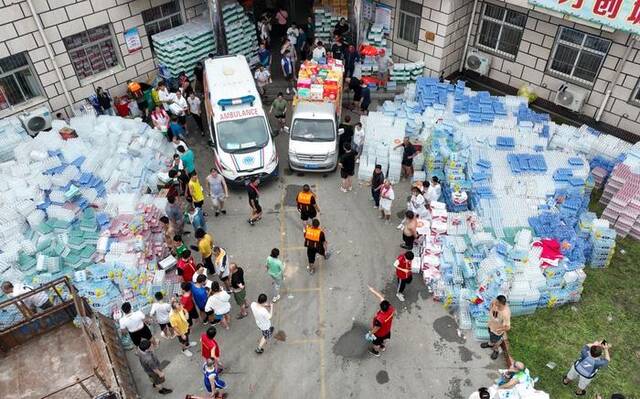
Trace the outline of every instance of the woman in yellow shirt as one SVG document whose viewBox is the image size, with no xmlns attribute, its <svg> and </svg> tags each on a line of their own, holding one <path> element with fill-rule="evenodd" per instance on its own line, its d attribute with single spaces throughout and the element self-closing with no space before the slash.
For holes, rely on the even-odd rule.
<svg viewBox="0 0 640 399">
<path fill-rule="evenodd" d="M 185 356 L 190 357 L 192 356 L 192 352 L 188 348 L 197 344 L 189 341 L 189 336 L 190 330 L 188 321 L 189 315 L 178 300 L 174 299 L 171 304 L 172 309 L 169 316 L 169 322 L 182 346 L 182 351 Z"/>
<path fill-rule="evenodd" d="M 203 188 L 198 179 L 197 172 L 191 172 L 190 180 L 188 184 L 188 188 L 190 196 L 191 196 L 194 207 L 198 208 L 202 208 L 204 201 L 204 193 Z"/>
</svg>

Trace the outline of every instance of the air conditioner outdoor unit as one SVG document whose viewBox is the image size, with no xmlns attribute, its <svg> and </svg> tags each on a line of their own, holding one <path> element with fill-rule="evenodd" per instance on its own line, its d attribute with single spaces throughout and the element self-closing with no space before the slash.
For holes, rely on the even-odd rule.
<svg viewBox="0 0 640 399">
<path fill-rule="evenodd" d="M 570 109 L 575 112 L 579 112 L 583 106 L 587 95 L 587 91 L 583 89 L 573 86 L 569 86 L 564 83 L 556 93 L 554 101 L 555 104 L 566 108 Z"/>
<path fill-rule="evenodd" d="M 481 53 L 475 48 L 471 48 L 467 54 L 465 63 L 466 69 L 473 71 L 483 76 L 488 74 L 490 69 L 491 61 L 491 57 Z"/>
<path fill-rule="evenodd" d="M 51 129 L 52 125 L 52 117 L 51 113 L 47 107 L 41 107 L 22 114 L 19 117 L 25 129 L 30 136 L 34 137 L 40 132 L 44 130 Z"/>
</svg>

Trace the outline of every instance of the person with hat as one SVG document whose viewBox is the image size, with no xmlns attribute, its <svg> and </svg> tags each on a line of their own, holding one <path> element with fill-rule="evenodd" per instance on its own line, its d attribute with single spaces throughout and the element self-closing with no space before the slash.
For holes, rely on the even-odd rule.
<svg viewBox="0 0 640 399">
<path fill-rule="evenodd" d="M 315 218 L 320 211 L 316 201 L 316 196 L 314 192 L 312 192 L 309 185 L 305 184 L 303 187 L 302 191 L 299 192 L 296 199 L 297 204 L 297 208 L 300 213 L 301 219 L 307 225 Z"/>
<path fill-rule="evenodd" d="M 318 219 L 313 219 L 311 226 L 306 226 L 304 230 L 304 235 L 305 241 L 304 245 L 307 249 L 308 262 L 309 262 L 307 269 L 310 274 L 315 274 L 315 263 L 316 255 L 319 254 L 327 260 L 329 256 L 327 249 L 327 243 L 324 231 L 320 227 L 320 223 Z"/>
<path fill-rule="evenodd" d="M 385 86 L 386 88 L 386 83 L 388 79 L 388 75 L 389 69 L 393 64 L 393 60 L 387 55 L 384 48 L 379 50 L 376 60 L 378 67 L 378 72 L 379 84 L 378 88 Z"/>
</svg>

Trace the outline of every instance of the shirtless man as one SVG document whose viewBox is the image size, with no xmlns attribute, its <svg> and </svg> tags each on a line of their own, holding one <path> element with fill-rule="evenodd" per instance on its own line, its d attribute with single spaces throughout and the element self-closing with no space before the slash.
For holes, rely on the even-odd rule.
<svg viewBox="0 0 640 399">
<path fill-rule="evenodd" d="M 405 212 L 405 217 L 404 226 L 402 230 L 402 235 L 403 243 L 401 247 L 408 250 L 412 250 L 414 241 L 417 237 L 417 229 L 418 225 L 417 223 L 418 219 L 413 211 L 409 210 Z"/>
<path fill-rule="evenodd" d="M 163 216 L 159 219 L 162 224 L 164 235 L 165 243 L 169 251 L 169 252 L 173 252 L 175 249 L 173 238 L 175 235 L 175 230 L 171 224 L 167 216 Z"/>
<path fill-rule="evenodd" d="M 492 348 L 491 360 L 496 360 L 499 354 L 499 349 L 502 349 L 508 367 L 511 367 L 512 363 L 513 363 L 509 353 L 507 334 L 511 327 L 510 322 L 511 312 L 505 296 L 503 295 L 499 295 L 490 303 L 488 328 L 490 338 L 488 343 L 481 343 L 482 348 Z"/>
</svg>

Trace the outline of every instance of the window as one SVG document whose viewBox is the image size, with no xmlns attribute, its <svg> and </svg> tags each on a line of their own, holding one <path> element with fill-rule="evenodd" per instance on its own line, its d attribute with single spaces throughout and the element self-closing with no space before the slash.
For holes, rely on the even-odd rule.
<svg viewBox="0 0 640 399">
<path fill-rule="evenodd" d="M 142 16 L 152 51 L 153 49 L 153 45 L 151 39 L 152 35 L 178 26 L 183 24 L 180 12 L 180 7 L 178 1 L 174 0 L 174 1 L 142 11 Z"/>
<path fill-rule="evenodd" d="M 611 43 L 610 41 L 599 37 L 590 35 L 570 28 L 561 27 L 554 48 L 549 66 L 550 71 L 560 76 L 567 77 L 586 84 L 592 84 L 595 80 L 605 59 Z"/>
<path fill-rule="evenodd" d="M 639 79 L 634 90 L 630 100 L 630 102 L 636 105 L 640 105 L 640 79 Z"/>
<path fill-rule="evenodd" d="M 407 0 L 401 0 L 398 17 L 399 21 L 398 26 L 397 38 L 404 41 L 417 45 L 419 38 L 421 16 L 422 4 Z"/>
<path fill-rule="evenodd" d="M 63 40 L 77 75 L 79 79 L 87 78 L 99 73 L 107 70 L 118 65 L 118 59 L 112 33 L 108 24 L 107 24 L 64 38 Z"/>
<path fill-rule="evenodd" d="M 0 111 L 27 101 L 33 98 L 41 95 L 41 88 L 31 65 L 24 51 L 18 54 L 0 59 Z"/>
<path fill-rule="evenodd" d="M 480 25 L 477 45 L 482 48 L 513 59 L 517 54 L 523 34 L 527 16 L 525 14 L 490 4 L 486 4 L 480 19 Z"/>
</svg>

